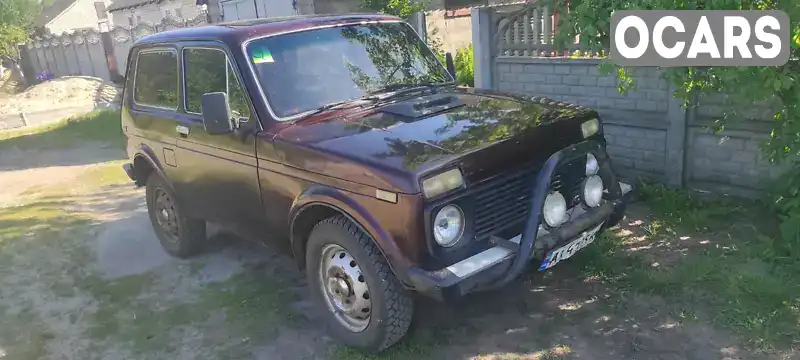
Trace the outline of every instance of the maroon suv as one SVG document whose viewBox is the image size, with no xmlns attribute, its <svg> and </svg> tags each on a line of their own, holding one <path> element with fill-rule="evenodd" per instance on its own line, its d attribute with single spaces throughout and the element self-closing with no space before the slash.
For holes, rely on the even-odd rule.
<svg viewBox="0 0 800 360">
<path fill-rule="evenodd" d="M 146 186 L 146 201 L 151 220 L 162 246 L 174 256 L 187 257 L 203 249 L 207 220 L 268 240 L 289 243 L 300 267 L 306 271 L 314 299 L 325 309 L 331 333 L 347 344 L 368 351 L 381 351 L 403 338 L 413 315 L 412 291 L 445 300 L 476 291 L 497 288 L 515 279 L 532 264 L 543 272 L 591 243 L 598 232 L 620 221 L 632 188 L 616 179 L 606 152 L 601 121 L 595 111 L 560 102 L 455 86 L 451 61 L 445 68 L 409 25 L 392 16 L 352 15 L 283 18 L 240 22 L 162 32 L 138 40 L 129 53 L 121 121 L 131 162 L 123 167 L 138 186 Z"/>
</svg>

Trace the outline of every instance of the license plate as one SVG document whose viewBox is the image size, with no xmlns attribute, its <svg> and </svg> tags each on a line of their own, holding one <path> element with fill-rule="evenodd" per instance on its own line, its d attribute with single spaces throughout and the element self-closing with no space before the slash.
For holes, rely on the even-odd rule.
<svg viewBox="0 0 800 360">
<path fill-rule="evenodd" d="M 576 238 L 565 245 L 548 252 L 539 269 L 539 271 L 543 271 L 552 267 L 559 263 L 561 261 L 568 259 L 580 250 L 592 243 L 596 239 L 596 234 L 602 226 L 602 223 L 595 227 L 585 231 Z"/>
</svg>

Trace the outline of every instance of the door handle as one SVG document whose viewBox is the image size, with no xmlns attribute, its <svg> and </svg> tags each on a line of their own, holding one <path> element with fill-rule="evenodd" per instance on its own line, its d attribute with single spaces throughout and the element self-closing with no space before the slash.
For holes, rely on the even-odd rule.
<svg viewBox="0 0 800 360">
<path fill-rule="evenodd" d="M 187 136 L 189 133 L 189 129 L 187 126 L 179 125 L 177 126 L 176 127 L 176 132 L 180 134 L 180 135 Z"/>
</svg>

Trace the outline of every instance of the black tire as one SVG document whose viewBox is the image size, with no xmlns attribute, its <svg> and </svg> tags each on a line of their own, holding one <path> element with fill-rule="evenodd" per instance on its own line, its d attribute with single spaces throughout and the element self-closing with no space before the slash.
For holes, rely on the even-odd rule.
<svg viewBox="0 0 800 360">
<path fill-rule="evenodd" d="M 325 318 L 330 334 L 346 345 L 371 353 L 379 352 L 393 345 L 403 338 L 408 329 L 412 319 L 414 303 L 411 296 L 394 274 L 371 237 L 365 233 L 345 216 L 337 215 L 322 221 L 315 226 L 309 237 L 306 250 L 306 258 L 308 283 L 314 300 L 325 312 Z M 372 306 L 369 323 L 363 331 L 353 332 L 340 323 L 328 306 L 321 287 L 320 264 L 323 248 L 331 243 L 345 249 L 357 262 L 369 290 Z"/>
<path fill-rule="evenodd" d="M 148 178 L 146 188 L 146 200 L 148 212 L 153 228 L 162 246 L 170 255 L 180 258 L 190 257 L 201 252 L 206 242 L 206 223 L 202 220 L 189 218 L 181 214 L 178 203 L 171 189 L 157 173 L 152 173 Z M 159 220 L 159 208 L 166 200 L 170 201 L 169 211 L 170 224 L 175 224 L 175 231 L 166 230 Z M 163 196 L 162 200 L 157 199 Z"/>
</svg>

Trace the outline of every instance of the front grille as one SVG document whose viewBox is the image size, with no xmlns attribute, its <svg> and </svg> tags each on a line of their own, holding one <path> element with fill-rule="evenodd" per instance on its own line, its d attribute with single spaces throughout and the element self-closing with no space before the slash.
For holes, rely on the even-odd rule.
<svg viewBox="0 0 800 360">
<path fill-rule="evenodd" d="M 482 182 L 475 187 L 475 235 L 478 240 L 484 239 L 491 235 L 513 227 L 521 227 L 529 211 L 532 189 L 534 185 L 536 175 L 540 169 L 539 165 L 528 164 L 522 167 L 494 177 Z M 550 187 L 561 192 L 567 200 L 568 206 L 574 206 L 579 199 L 580 186 L 584 177 L 585 161 L 583 156 L 557 167 Z"/>
</svg>

